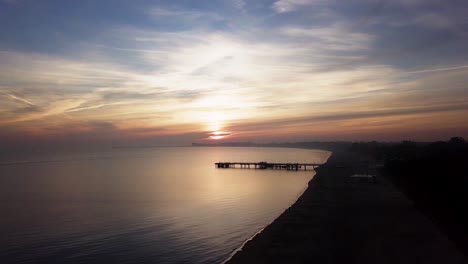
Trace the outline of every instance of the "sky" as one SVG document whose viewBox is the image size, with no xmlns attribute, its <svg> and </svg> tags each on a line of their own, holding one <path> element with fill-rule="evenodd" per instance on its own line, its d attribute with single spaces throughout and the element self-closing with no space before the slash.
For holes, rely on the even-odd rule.
<svg viewBox="0 0 468 264">
<path fill-rule="evenodd" d="M 161 1 L 127 0 L 0 0 L 0 143 L 4 146 L 26 146 L 32 144 L 106 144 L 115 146 L 182 145 L 198 142 L 240 141 L 273 142 L 342 140 L 419 141 L 444 140 L 454 136 L 468 137 L 468 2 L 464 0 L 437 1 L 433 0 L 350 0 L 344 1 L 328 0 L 183 0 Z"/>
</svg>

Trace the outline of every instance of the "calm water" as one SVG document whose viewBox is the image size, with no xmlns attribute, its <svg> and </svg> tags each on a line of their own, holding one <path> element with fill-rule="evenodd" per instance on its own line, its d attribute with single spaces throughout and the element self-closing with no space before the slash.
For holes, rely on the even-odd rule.
<svg viewBox="0 0 468 264">
<path fill-rule="evenodd" d="M 156 148 L 112 149 L 104 152 L 43 154 L 36 156 L 11 158 L 3 163 L 14 161 L 19 163 L 0 166 L 0 263 L 211 263 L 221 262 L 246 240 L 277 217 L 298 198 L 313 175 L 312 171 L 286 171 L 243 169 L 216 169 L 213 163 L 219 161 L 324 162 L 330 154 L 321 151 L 294 149 L 268 148 L 188 148 Z"/>
</svg>

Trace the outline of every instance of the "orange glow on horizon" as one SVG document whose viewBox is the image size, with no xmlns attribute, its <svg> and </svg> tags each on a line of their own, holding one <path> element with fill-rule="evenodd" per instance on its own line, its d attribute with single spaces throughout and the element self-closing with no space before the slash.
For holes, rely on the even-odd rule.
<svg viewBox="0 0 468 264">
<path fill-rule="evenodd" d="M 220 131 L 215 131 L 211 133 L 210 134 L 209 139 L 214 140 L 220 140 L 225 138 L 231 135 L 231 133 L 230 132 Z"/>
<path fill-rule="evenodd" d="M 215 140 L 219 140 L 225 138 L 225 136 L 213 136 L 215 135 L 211 136 L 208 138 Z"/>
</svg>

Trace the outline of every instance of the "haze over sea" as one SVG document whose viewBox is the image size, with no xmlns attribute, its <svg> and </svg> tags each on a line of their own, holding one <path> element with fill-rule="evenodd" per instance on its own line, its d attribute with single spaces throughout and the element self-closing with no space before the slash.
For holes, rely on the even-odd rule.
<svg viewBox="0 0 468 264">
<path fill-rule="evenodd" d="M 2 216 L 0 220 L 0 259 L 3 264 L 12 263 L 213 263 L 222 261 L 254 234 L 271 222 L 293 203 L 304 190 L 314 173 L 310 171 L 300 171 L 240 169 L 215 169 L 214 162 L 220 161 L 323 162 L 329 157 L 329 152 L 314 150 L 278 148 L 240 148 L 166 147 L 162 148 L 116 148 L 98 152 L 46 153 L 3 159 L 0 166 L 0 207 Z"/>
</svg>

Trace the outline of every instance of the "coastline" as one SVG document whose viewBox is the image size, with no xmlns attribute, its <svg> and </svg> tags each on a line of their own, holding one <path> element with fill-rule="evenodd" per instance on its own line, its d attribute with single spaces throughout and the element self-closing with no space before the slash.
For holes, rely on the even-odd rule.
<svg viewBox="0 0 468 264">
<path fill-rule="evenodd" d="M 242 245 L 235 249 L 226 259 L 221 262 L 221 264 L 225 264 L 229 262 L 238 252 L 242 251 L 246 244 L 251 241 L 254 240 L 257 235 L 261 233 L 270 225 L 274 222 L 277 218 L 271 222 L 269 223 L 259 230 L 249 238 L 242 243 Z M 297 202 L 304 194 L 309 188 L 309 186 L 314 178 L 318 175 L 316 170 L 315 173 L 304 188 L 298 195 L 295 200 L 289 207 L 285 209 L 285 211 L 289 209 L 292 206 L 297 203 Z M 330 154 L 327 158 L 324 163 L 325 164 L 327 163 L 329 158 L 333 155 L 333 152 L 328 150 L 316 149 L 316 150 L 320 151 L 329 152 Z"/>
<path fill-rule="evenodd" d="M 407 198 L 385 179 L 378 177 L 377 183 L 349 183 L 349 175 L 356 172 L 354 164 L 369 162 L 367 158 L 343 151 L 334 151 L 325 164 L 316 170 L 316 175 L 310 180 L 306 189 L 293 205 L 285 210 L 280 216 L 250 239 L 228 259 L 222 263 L 307 263 L 311 262 L 328 263 L 467 263 L 465 258 L 446 237 L 438 230 L 433 222 L 419 212 Z"/>
</svg>

